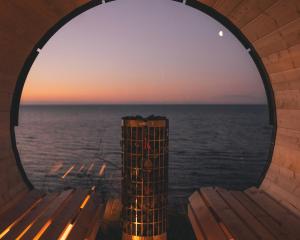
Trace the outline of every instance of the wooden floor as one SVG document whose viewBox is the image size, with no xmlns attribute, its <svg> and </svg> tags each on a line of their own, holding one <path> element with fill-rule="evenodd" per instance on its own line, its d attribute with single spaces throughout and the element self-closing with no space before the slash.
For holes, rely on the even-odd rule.
<svg viewBox="0 0 300 240">
<path fill-rule="evenodd" d="M 237 191 L 230 191 L 220 188 L 205 187 L 197 191 L 189 198 L 188 211 L 189 218 L 198 240 L 226 240 L 230 239 L 249 240 L 261 239 L 274 240 L 300 240 L 300 218 L 279 203 L 266 193 L 256 188 L 251 188 L 243 192 Z"/>
<path fill-rule="evenodd" d="M 99 196 L 97 192 L 79 189 L 74 190 L 69 190 L 59 193 L 51 193 L 46 195 L 39 191 L 34 190 L 28 193 L 16 204 L 5 212 L 0 217 L 0 239 L 10 240 L 14 239 L 35 240 L 39 239 L 44 240 L 66 239 L 71 240 L 95 239 L 99 227 L 103 212 L 103 205 L 101 205 Z"/>
</svg>

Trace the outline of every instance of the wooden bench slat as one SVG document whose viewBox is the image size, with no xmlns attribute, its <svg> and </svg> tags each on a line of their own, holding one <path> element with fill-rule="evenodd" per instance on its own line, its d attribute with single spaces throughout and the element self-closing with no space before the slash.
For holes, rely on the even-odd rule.
<svg viewBox="0 0 300 240">
<path fill-rule="evenodd" d="M 39 191 L 36 190 L 32 190 L 16 205 L 11 208 L 4 213 L 3 214 L 0 219 L 0 233 L 2 232 L 13 223 L 20 220 L 27 212 L 32 207 L 42 198 L 43 194 Z"/>
<path fill-rule="evenodd" d="M 290 239 L 287 234 L 280 226 L 278 222 L 276 221 L 268 214 L 258 205 L 243 192 L 237 191 L 231 191 L 231 194 L 243 205 L 247 208 L 250 213 L 254 216 L 271 232 L 278 238 L 276 239 Z"/>
<path fill-rule="evenodd" d="M 54 239 L 58 239 L 59 237 L 62 233 L 69 223 L 71 223 L 80 210 L 80 206 L 87 195 L 88 191 L 80 189 L 76 189 L 67 205 L 63 208 L 61 212 L 54 218 L 52 223 L 47 229 L 40 239 L 43 240 Z"/>
<path fill-rule="evenodd" d="M 243 206 L 238 200 L 233 197 L 230 192 L 226 190 L 221 188 L 217 188 L 217 191 L 225 201 L 233 210 L 244 222 L 257 236 L 259 239 L 270 240 L 276 240 L 275 236 L 270 233 L 248 210 L 248 209 Z"/>
<path fill-rule="evenodd" d="M 195 235 L 197 240 L 206 240 L 203 232 L 202 231 L 198 221 L 192 209 L 192 208 L 188 202 L 188 216 L 193 229 Z"/>
<path fill-rule="evenodd" d="M 206 205 L 198 191 L 196 191 L 190 196 L 189 201 L 189 205 L 190 209 L 189 216 L 193 215 L 196 222 L 195 224 L 194 222 L 194 228 L 200 228 L 201 234 L 202 235 L 198 234 L 197 239 L 211 239 L 226 240 L 227 238 L 214 217 L 207 206 Z M 198 232 L 200 231 L 195 231 Z"/>
<path fill-rule="evenodd" d="M 78 217 L 78 218 L 74 224 L 74 226 L 67 239 L 72 240 L 85 239 L 86 236 L 89 230 L 92 226 L 92 222 L 94 218 L 97 213 L 97 210 L 100 202 L 100 198 L 98 194 L 94 193 L 92 193 L 89 200 L 86 205 L 81 211 Z"/>
<path fill-rule="evenodd" d="M 34 224 L 26 233 L 22 238 L 22 240 L 32 240 L 48 222 L 49 221 L 53 219 L 68 202 L 69 199 L 73 192 L 73 190 L 69 190 L 63 192 L 56 197 L 52 202 L 48 209 L 38 218 Z"/>
<path fill-rule="evenodd" d="M 39 204 L 34 207 L 26 216 L 15 225 L 13 227 L 3 239 L 6 240 L 16 239 L 27 227 L 34 223 L 34 222 L 43 212 L 50 204 L 57 195 L 57 193 L 53 194 L 50 194 L 44 197 Z"/>
<path fill-rule="evenodd" d="M 200 190 L 205 199 L 220 218 L 225 225 L 229 230 L 232 235 L 233 235 L 235 239 L 244 240 L 253 240 L 258 239 L 257 237 L 248 226 L 243 223 L 240 218 L 236 214 L 213 188 L 209 187 L 204 187 L 206 188 L 201 188 Z"/>
<path fill-rule="evenodd" d="M 100 225 L 102 221 L 104 213 L 104 206 L 102 205 L 98 205 L 98 207 L 96 211 L 96 213 L 91 223 L 91 228 L 89 229 L 85 239 L 96 239 L 97 234 L 100 227 Z"/>
<path fill-rule="evenodd" d="M 277 220 L 286 231 L 287 232 L 289 236 L 293 237 L 298 236 L 296 239 L 300 239 L 300 222 L 299 218 L 296 217 L 291 211 L 284 207 L 279 203 L 264 192 L 255 188 L 250 188 L 245 191 L 246 194 L 254 201 L 260 206 L 273 218 Z"/>
<path fill-rule="evenodd" d="M 6 216 L 4 215 L 8 212 L 7 211 L 11 209 L 22 201 L 29 192 L 30 194 L 30 190 L 26 189 L 25 189 L 11 199 L 10 201 L 3 206 L 1 206 L 0 213 L 0 218 L 2 218 L 2 216 Z"/>
</svg>

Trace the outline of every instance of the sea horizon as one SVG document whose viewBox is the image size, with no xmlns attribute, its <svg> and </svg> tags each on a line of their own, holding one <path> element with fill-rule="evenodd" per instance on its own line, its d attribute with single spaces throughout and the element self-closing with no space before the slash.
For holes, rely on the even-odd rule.
<svg viewBox="0 0 300 240">
<path fill-rule="evenodd" d="M 169 162 L 169 193 L 170 205 L 175 209 L 185 209 L 186 201 L 196 188 L 203 186 L 219 186 L 231 189 L 244 189 L 257 184 L 269 159 L 269 148 L 271 144 L 273 126 L 269 124 L 269 112 L 266 104 L 174 104 L 125 104 L 111 104 L 33 105 L 21 105 L 19 125 L 16 129 L 17 144 L 23 165 L 29 178 L 36 188 L 48 191 L 55 191 L 69 187 L 90 187 L 94 185 L 98 187 L 106 197 L 120 197 L 121 167 L 121 117 L 139 115 L 145 116 L 154 115 L 166 116 L 169 120 L 170 135 Z M 100 174 L 102 167 L 105 166 L 105 172 Z M 62 178 L 67 172 L 68 176 Z"/>
<path fill-rule="evenodd" d="M 20 105 L 21 107 L 26 106 L 194 106 L 192 105 L 199 106 L 268 106 L 268 104 L 266 103 L 21 103 Z"/>
</svg>

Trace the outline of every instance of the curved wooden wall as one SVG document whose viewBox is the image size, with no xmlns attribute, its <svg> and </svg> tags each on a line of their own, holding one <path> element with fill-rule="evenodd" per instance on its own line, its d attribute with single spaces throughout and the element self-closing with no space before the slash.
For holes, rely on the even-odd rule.
<svg viewBox="0 0 300 240">
<path fill-rule="evenodd" d="M 275 94 L 278 125 L 276 143 L 272 163 L 261 187 L 292 209 L 296 208 L 300 209 L 300 0 L 202 0 L 201 2 L 214 9 L 226 17 L 242 31 L 244 35 L 248 38 L 259 54 L 269 74 Z M 21 89 L 17 82 L 20 73 L 24 74 L 23 66 L 27 58 L 43 35 L 62 18 L 79 7 L 92 2 L 87 0 L 30 0 L 26 1 L 12 0 L 1 0 L 0 5 L 0 57 L 1 61 L 0 68 L 0 180 L 0 206 L 3 206 L 31 187 L 20 164 L 17 152 L 14 148 L 14 123 L 11 117 L 16 107 L 13 97 L 15 89 Z M 103 1 L 91 1 L 97 5 Z M 193 2 L 188 0 L 183 2 Z"/>
<path fill-rule="evenodd" d="M 296 209 L 300 210 L 300 0 L 203 0 L 202 2 L 212 7 L 232 21 L 243 33 L 253 45 L 260 56 L 268 72 L 271 81 L 275 96 L 277 117 L 277 134 L 272 162 L 261 187 L 292 210 Z"/>
</svg>

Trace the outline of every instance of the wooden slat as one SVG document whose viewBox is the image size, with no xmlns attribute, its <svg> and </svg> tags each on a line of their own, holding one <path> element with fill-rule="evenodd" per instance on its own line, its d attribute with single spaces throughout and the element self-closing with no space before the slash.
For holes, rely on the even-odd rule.
<svg viewBox="0 0 300 240">
<path fill-rule="evenodd" d="M 22 191 L 13 198 L 7 203 L 3 206 L 2 204 L 1 208 L 0 213 L 0 218 L 9 210 L 16 205 L 21 202 L 30 191 L 27 189 L 25 189 Z M 10 153 L 10 151 L 6 152 L 8 153 L 2 151 L 0 155 L 0 161 L 1 163 L 5 162 L 5 159 L 9 159 Z M 1 116 L 1 111 L 0 114 Z M 1 118 L 0 120 L 1 122 Z M 0 130 L 1 132 L 1 128 Z"/>
<path fill-rule="evenodd" d="M 98 207 L 96 211 L 96 213 L 91 223 L 91 227 L 88 232 L 85 239 L 96 239 L 97 234 L 100 227 L 100 225 L 102 221 L 104 213 L 104 206 L 100 205 L 98 205 Z"/>
<path fill-rule="evenodd" d="M 74 226 L 67 239 L 72 240 L 85 239 L 86 236 L 88 232 L 93 226 L 92 227 L 92 222 L 94 218 L 97 213 L 97 210 L 100 204 L 100 200 L 101 200 L 98 194 L 92 193 L 90 198 L 86 205 L 81 211 L 78 217 L 78 218 L 74 224 Z"/>
<path fill-rule="evenodd" d="M 242 204 L 247 208 L 250 213 L 254 216 L 271 232 L 279 239 L 289 239 L 288 235 L 286 233 L 283 229 L 281 229 L 279 222 L 274 219 L 268 214 L 258 205 L 252 200 L 244 193 L 239 191 L 231 191 L 231 194 Z"/>
<path fill-rule="evenodd" d="M 258 239 L 254 233 L 248 228 L 234 212 L 224 201 L 221 197 L 213 188 L 207 187 L 205 188 L 201 188 L 200 191 L 208 203 L 213 209 L 218 216 L 219 216 L 221 220 L 230 231 L 232 235 L 233 235 L 235 239 L 246 240 L 253 240 Z"/>
<path fill-rule="evenodd" d="M 277 28 L 274 32 L 269 34 L 264 37 L 257 40 L 252 43 L 260 54 L 261 57 L 265 57 L 274 53 L 281 51 L 298 44 L 300 43 L 300 38 L 297 37 L 299 30 L 300 18 L 297 18 L 286 25 L 280 28 Z"/>
<path fill-rule="evenodd" d="M 267 175 L 264 180 L 262 186 L 261 184 L 261 189 L 263 190 L 270 195 L 279 202 L 286 207 L 296 215 L 300 217 L 300 198 L 291 193 L 288 192 L 276 183 L 275 183 L 269 179 L 268 175 Z"/>
<path fill-rule="evenodd" d="M 243 0 L 234 0 L 230 1 L 217 1 L 214 5 L 213 7 L 219 12 L 226 16 L 239 6 Z"/>
<path fill-rule="evenodd" d="M 87 190 L 77 189 L 76 189 L 67 205 L 63 208 L 61 212 L 54 218 L 52 223 L 41 237 L 40 240 L 58 239 L 59 237 L 62 233 L 69 223 L 71 223 L 76 216 L 79 212 L 80 208 L 80 206 L 87 195 Z"/>
<path fill-rule="evenodd" d="M 268 0 L 260 1 L 262 0 L 246 1 L 245 0 L 234 9 L 234 11 L 229 14 L 229 18 L 234 24 L 240 28 L 246 27 L 246 26 L 251 24 L 251 22 L 255 21 L 259 16 L 265 14 L 265 11 L 270 8 L 276 4 L 277 4 L 278 0 Z M 248 10 L 251 9 L 251 11 Z"/>
<path fill-rule="evenodd" d="M 53 194 L 50 194 L 44 197 L 24 218 L 14 226 L 13 227 L 3 239 L 6 240 L 16 239 L 20 234 L 25 234 L 24 230 L 25 231 L 30 225 L 33 225 L 34 221 L 38 218 L 49 205 L 57 195 L 57 193 Z"/>
<path fill-rule="evenodd" d="M 188 204 L 188 216 L 193 229 L 195 235 L 197 240 L 205 240 L 205 237 L 203 232 L 202 231 L 198 221 L 195 215 L 195 213 L 194 213 L 190 204 Z"/>
<path fill-rule="evenodd" d="M 33 190 L 28 193 L 18 204 L 14 206 L 3 214 L 0 218 L 0 233 L 3 231 L 13 223 L 20 220 L 26 213 L 35 203 L 42 198 L 43 194 L 39 191 Z"/>
<path fill-rule="evenodd" d="M 227 238 L 226 236 L 220 227 L 218 223 L 206 205 L 198 191 L 197 191 L 193 193 L 189 199 L 189 205 L 191 208 L 191 212 L 194 216 L 198 226 L 200 227 L 201 231 L 205 236 L 204 240 L 205 239 L 211 239 L 226 240 Z M 201 237 L 198 238 L 201 239 Z"/>
<path fill-rule="evenodd" d="M 69 190 L 63 192 L 56 198 L 54 200 L 47 210 L 47 211 L 42 214 L 36 221 L 34 224 L 27 232 L 23 237 L 22 240 L 32 240 L 48 222 L 49 221 L 53 219 L 60 211 L 60 209 L 64 208 L 66 204 L 67 204 L 69 199 L 72 194 L 73 190 Z"/>
<path fill-rule="evenodd" d="M 285 71 L 296 69 L 300 67 L 300 44 L 297 44 L 285 50 L 280 51 L 267 56 L 268 57 L 262 57 L 262 60 L 269 74 L 278 73 Z"/>
<path fill-rule="evenodd" d="M 286 228 L 288 235 L 296 237 L 293 239 L 300 239 L 300 219 L 295 216 L 292 212 L 285 208 L 276 201 L 266 194 L 266 193 L 255 188 L 250 188 L 245 191 L 246 194 L 266 211 L 268 212 L 268 214 L 278 221 L 285 230 Z"/>
<path fill-rule="evenodd" d="M 257 236 L 259 239 L 270 240 L 276 240 L 275 235 L 271 234 L 251 213 L 236 199 L 231 194 L 231 193 L 224 189 L 218 188 L 217 191 L 226 202 L 234 211 L 247 225 Z"/>
</svg>

